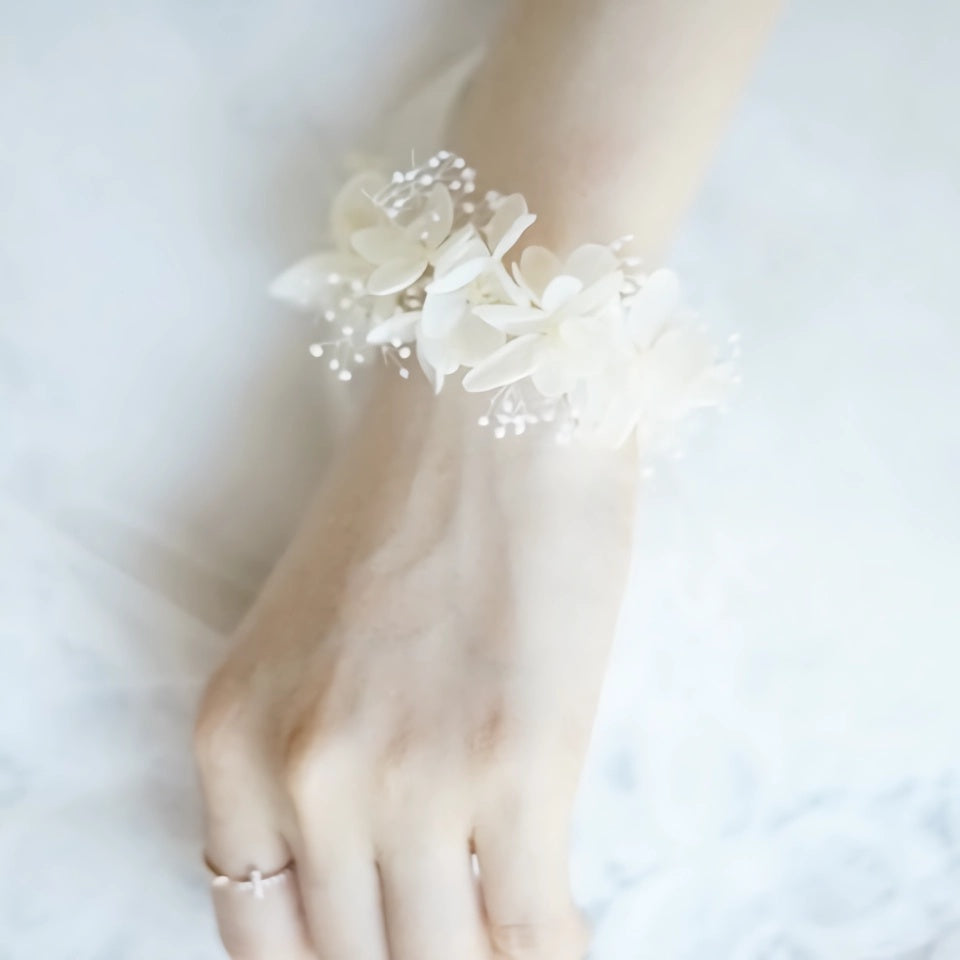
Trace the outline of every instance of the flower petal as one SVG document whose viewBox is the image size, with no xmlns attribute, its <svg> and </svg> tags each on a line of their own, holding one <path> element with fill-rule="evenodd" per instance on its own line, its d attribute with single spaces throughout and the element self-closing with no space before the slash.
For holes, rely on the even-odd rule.
<svg viewBox="0 0 960 960">
<path fill-rule="evenodd" d="M 531 374 L 537 367 L 537 347 L 541 338 L 539 334 L 531 334 L 513 339 L 478 364 L 465 375 L 462 386 L 468 392 L 482 392 L 515 382 Z"/>
<path fill-rule="evenodd" d="M 545 338 L 540 348 L 538 365 L 532 376 L 532 381 L 540 392 L 549 397 L 557 397 L 570 392 L 574 389 L 579 379 L 577 372 L 569 362 L 564 350 L 556 344 L 551 342 L 552 338 Z"/>
<path fill-rule="evenodd" d="M 706 337 L 691 327 L 671 326 L 657 339 L 653 346 L 645 355 L 648 360 L 648 370 L 665 391 L 676 394 L 711 368 L 714 362 L 713 346 Z"/>
<path fill-rule="evenodd" d="M 486 245 L 472 224 L 466 224 L 448 237 L 435 251 L 431 259 L 437 274 L 445 273 L 463 261 L 470 259 L 488 257 L 489 255 Z"/>
<path fill-rule="evenodd" d="M 569 315 L 587 315 L 602 311 L 606 308 L 616 304 L 618 311 L 622 309 L 619 305 L 619 298 L 623 283 L 623 274 L 617 270 L 603 276 L 584 289 L 567 303 L 563 311 Z"/>
<path fill-rule="evenodd" d="M 435 271 L 434 278 L 428 286 L 426 290 L 440 293 L 458 290 L 468 285 L 481 274 L 490 262 L 490 258 L 484 250 L 484 256 L 466 260 L 448 269 L 443 273 Z"/>
<path fill-rule="evenodd" d="M 593 283 L 605 275 L 615 271 L 619 269 L 619 262 L 616 256 L 608 246 L 597 244 L 588 243 L 577 248 L 568 256 L 563 267 L 563 272 L 579 278 L 585 286 Z"/>
<path fill-rule="evenodd" d="M 432 339 L 441 339 L 449 337 L 466 311 L 466 298 L 457 292 L 447 293 L 436 293 L 429 289 L 424 301 L 420 329 L 423 336 Z"/>
<path fill-rule="evenodd" d="M 331 210 L 331 227 L 334 239 L 340 249 L 349 249 L 351 234 L 358 230 L 376 225 L 383 220 L 382 214 L 372 198 L 378 194 L 387 183 L 386 178 L 374 171 L 367 171 L 358 174 L 346 182 L 334 199 Z"/>
<path fill-rule="evenodd" d="M 513 194 L 500 199 L 493 215 L 483 229 L 490 251 L 495 258 L 500 259 L 516 242 L 524 231 L 536 220 L 536 216 L 528 212 L 525 198 L 520 194 Z"/>
<path fill-rule="evenodd" d="M 456 338 L 456 347 L 460 364 L 466 366 L 473 367 L 503 346 L 507 335 L 474 317 L 468 316 L 461 325 Z"/>
<path fill-rule="evenodd" d="M 563 350 L 564 358 L 570 368 L 576 370 L 579 376 L 586 376 L 599 373 L 605 364 L 613 358 L 617 345 L 611 338 L 613 331 L 603 318 L 578 319 L 565 321 L 558 329 L 559 336 L 554 339 Z"/>
<path fill-rule="evenodd" d="M 427 260 L 423 258 L 412 258 L 408 259 L 396 259 L 383 264 L 376 269 L 369 277 L 367 287 L 369 293 L 380 296 L 395 293 L 406 288 L 418 280 L 427 268 Z"/>
<path fill-rule="evenodd" d="M 454 210 L 452 198 L 446 186 L 439 184 L 431 192 L 428 207 L 431 214 L 429 231 L 430 235 L 428 242 L 431 247 L 436 248 L 450 235 L 454 218 Z"/>
<path fill-rule="evenodd" d="M 436 249 L 448 238 L 454 219 L 453 201 L 446 186 L 438 183 L 434 185 L 426 195 L 422 212 L 404 229 L 409 242 L 421 244 L 429 249 Z"/>
<path fill-rule="evenodd" d="M 364 228 L 353 232 L 350 237 L 350 244 L 359 256 L 371 264 L 380 265 L 396 259 L 410 258 L 419 251 L 418 245 L 409 241 L 404 232 L 392 224 Z"/>
<path fill-rule="evenodd" d="M 444 384 L 445 376 L 437 371 L 428 361 L 423 350 L 423 341 L 418 339 L 416 345 L 416 354 L 418 362 L 425 376 L 436 394 L 440 393 Z"/>
<path fill-rule="evenodd" d="M 520 284 L 531 292 L 539 301 L 550 280 L 560 273 L 562 265 L 558 257 L 545 247 L 533 245 L 527 247 L 522 251 L 518 265 L 514 263 L 514 277 Z"/>
<path fill-rule="evenodd" d="M 274 279 L 269 288 L 271 295 L 296 307 L 306 309 L 321 307 L 326 304 L 331 295 L 330 287 L 341 279 L 360 279 L 368 268 L 357 256 L 335 252 L 323 252 L 306 257 L 294 264 Z"/>
<path fill-rule="evenodd" d="M 492 254 L 496 260 L 502 259 L 510 249 L 514 246 L 521 236 L 537 219 L 536 214 L 528 213 L 519 217 L 506 229 L 493 249 Z"/>
<path fill-rule="evenodd" d="M 643 412 L 633 392 L 624 383 L 624 389 L 615 392 L 606 397 L 606 408 L 596 428 L 596 435 L 601 442 L 612 448 L 620 448 L 634 431 Z"/>
<path fill-rule="evenodd" d="M 582 290 L 584 284 L 576 277 L 562 274 L 553 278 L 546 286 L 540 299 L 540 304 L 544 311 L 552 313 L 560 308 Z"/>
<path fill-rule="evenodd" d="M 439 375 L 444 376 L 455 372 L 460 365 L 458 354 L 454 341 L 444 339 L 437 339 L 421 336 L 418 340 L 418 350 L 427 364 Z"/>
<path fill-rule="evenodd" d="M 414 341 L 416 334 L 416 325 L 420 318 L 420 311 L 413 311 L 406 313 L 400 313 L 374 326 L 368 333 L 366 337 L 367 344 L 384 345 L 398 339 L 406 344 Z"/>
<path fill-rule="evenodd" d="M 526 292 L 511 276 L 500 261 L 492 261 L 493 265 L 492 269 L 488 275 L 491 287 L 499 291 L 497 300 L 509 303 L 527 306 L 531 304 Z"/>
<path fill-rule="evenodd" d="M 653 341 L 679 304 L 679 282 L 672 270 L 660 269 L 648 276 L 630 305 L 626 321 L 631 336 L 638 345 L 647 346 Z"/>
<path fill-rule="evenodd" d="M 553 319 L 537 307 L 506 304 L 477 305 L 473 309 L 473 314 L 491 326 L 510 334 L 540 333 L 550 329 L 554 323 Z"/>
</svg>

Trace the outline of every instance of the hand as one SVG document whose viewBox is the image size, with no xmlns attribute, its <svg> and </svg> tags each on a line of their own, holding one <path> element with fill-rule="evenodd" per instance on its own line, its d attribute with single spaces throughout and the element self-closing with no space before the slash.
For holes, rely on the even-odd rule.
<svg viewBox="0 0 960 960">
<path fill-rule="evenodd" d="M 225 888 L 215 892 L 221 932 L 232 957 L 245 960 L 489 960 L 576 960 L 585 950 L 584 932 L 568 891 L 568 823 L 628 563 L 635 473 L 633 453 L 558 447 L 526 437 L 498 441 L 479 427 L 464 395 L 430 397 L 421 385 L 398 382 L 381 388 L 296 539 L 242 626 L 233 651 L 206 691 L 197 726 L 197 752 L 207 806 L 208 856 L 217 871 L 241 879 L 257 868 L 267 875 L 293 862 L 295 870 L 260 899 Z"/>
</svg>

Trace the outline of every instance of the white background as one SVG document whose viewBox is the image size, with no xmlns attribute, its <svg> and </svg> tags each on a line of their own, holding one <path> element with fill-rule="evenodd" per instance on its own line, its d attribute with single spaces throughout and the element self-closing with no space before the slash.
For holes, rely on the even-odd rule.
<svg viewBox="0 0 960 960">
<path fill-rule="evenodd" d="M 726 416 L 701 431 L 684 463 L 663 465 L 644 493 L 636 570 L 578 813 L 575 877 L 579 896 L 597 920 L 599 960 L 957 960 L 960 950 L 960 538 L 960 226 L 960 8 L 946 1 L 798 0 L 785 15 L 678 243 L 674 260 L 707 320 L 744 335 L 743 388 Z M 0 960 L 159 960 L 218 956 L 197 861 L 198 825 L 186 745 L 193 701 L 230 625 L 287 537 L 329 449 L 331 408 L 297 322 L 263 297 L 271 275 L 318 239 L 340 159 L 401 93 L 480 41 L 491 11 L 451 0 L 38 2 L 0 1 L 0 859 Z"/>
</svg>

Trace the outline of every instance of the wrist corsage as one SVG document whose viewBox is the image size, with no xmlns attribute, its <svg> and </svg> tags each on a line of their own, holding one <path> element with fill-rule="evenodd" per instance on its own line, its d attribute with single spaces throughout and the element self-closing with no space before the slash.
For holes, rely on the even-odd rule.
<svg viewBox="0 0 960 960">
<path fill-rule="evenodd" d="M 418 368 L 439 393 L 449 383 L 471 393 L 489 394 L 489 403 L 478 421 L 501 437 L 548 424 L 560 441 L 589 434 L 605 445 L 617 447 L 635 433 L 648 444 L 691 409 L 716 405 L 731 377 L 729 363 L 720 363 L 711 341 L 689 313 L 681 309 L 676 275 L 665 268 L 646 272 L 638 258 L 628 255 L 628 240 L 584 244 L 563 258 L 541 246 L 521 246 L 523 234 L 536 219 L 521 194 L 478 193 L 475 171 L 455 154 L 442 150 L 422 165 L 388 175 L 366 170 L 347 181 L 332 205 L 329 248 L 302 259 L 273 281 L 272 294 L 311 314 L 319 331 L 309 348 L 341 381 L 349 382 L 360 369 L 380 360 L 406 379 Z"/>
</svg>

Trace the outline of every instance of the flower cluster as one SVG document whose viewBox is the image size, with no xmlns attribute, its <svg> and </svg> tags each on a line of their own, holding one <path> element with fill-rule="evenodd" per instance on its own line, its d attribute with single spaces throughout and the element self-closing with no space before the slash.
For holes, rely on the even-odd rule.
<svg viewBox="0 0 960 960">
<path fill-rule="evenodd" d="M 339 192 L 331 211 L 331 248 L 298 262 L 273 282 L 272 294 L 312 314 L 322 333 L 309 347 L 343 382 L 351 380 L 356 367 L 380 357 L 408 379 L 413 356 L 438 394 L 448 379 L 464 369 L 461 384 L 465 391 L 491 394 L 488 409 L 478 420 L 501 437 L 541 423 L 553 424 L 560 441 L 585 431 L 616 447 L 637 431 L 645 441 L 692 408 L 716 404 L 729 375 L 704 335 L 679 308 L 679 289 L 674 274 L 664 269 L 644 273 L 638 259 L 625 254 L 625 241 L 583 245 L 562 260 L 546 248 L 530 245 L 517 252 L 518 241 L 535 220 L 521 194 L 476 193 L 474 170 L 451 152 L 441 150 L 424 164 L 386 176 L 372 170 L 355 175 Z"/>
</svg>

